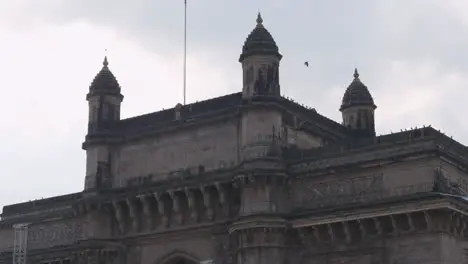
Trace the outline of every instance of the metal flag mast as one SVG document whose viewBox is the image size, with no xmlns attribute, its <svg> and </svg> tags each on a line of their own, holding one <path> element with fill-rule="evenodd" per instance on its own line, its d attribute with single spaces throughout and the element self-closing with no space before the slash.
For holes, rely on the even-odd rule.
<svg viewBox="0 0 468 264">
<path fill-rule="evenodd" d="M 183 69 L 183 105 L 186 105 L 186 83 L 187 61 L 187 16 L 187 0 L 184 0 L 184 42 Z"/>
</svg>

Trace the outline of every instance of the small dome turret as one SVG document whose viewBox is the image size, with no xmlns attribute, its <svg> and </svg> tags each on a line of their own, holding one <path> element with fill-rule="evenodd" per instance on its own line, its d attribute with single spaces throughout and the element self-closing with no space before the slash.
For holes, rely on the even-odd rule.
<svg viewBox="0 0 468 264">
<path fill-rule="evenodd" d="M 121 88 L 113 73 L 109 70 L 107 57 L 105 57 L 103 63 L 103 67 L 94 78 L 90 85 L 88 95 L 87 93 L 86 99 L 88 102 L 89 109 L 88 130 L 88 135 L 101 131 L 109 124 L 120 119 L 120 107 L 124 97 L 121 93 Z"/>
<path fill-rule="evenodd" d="M 282 56 L 279 52 L 278 46 L 269 31 L 265 28 L 263 24 L 263 20 L 259 12 L 256 20 L 257 24 L 255 28 L 251 32 L 248 36 L 243 46 L 242 50 L 242 54 L 240 55 L 239 62 L 241 62 L 247 57 L 254 55 L 276 55 L 280 60 Z"/>
<path fill-rule="evenodd" d="M 120 94 L 121 90 L 121 88 L 116 78 L 112 72 L 110 70 L 108 66 L 108 62 L 107 57 L 105 57 L 103 62 L 103 66 L 102 68 L 95 77 L 92 82 L 90 86 L 90 94 L 100 93 L 109 94 Z"/>
<path fill-rule="evenodd" d="M 359 74 L 357 69 L 355 69 L 354 74 L 354 78 L 353 80 L 346 90 L 342 100 L 342 105 L 341 103 L 340 111 L 353 106 L 370 106 L 376 108 L 373 98 L 370 93 L 366 85 L 363 84 L 359 78 Z"/>
<path fill-rule="evenodd" d="M 374 137 L 376 133 L 375 130 L 375 120 L 374 113 L 376 108 L 377 108 L 371 95 L 366 85 L 363 84 L 359 78 L 359 74 L 356 68 L 354 74 L 354 79 L 347 88 L 343 97 L 340 109 L 342 113 L 343 125 L 348 128 L 353 135 L 357 137 Z"/>
</svg>

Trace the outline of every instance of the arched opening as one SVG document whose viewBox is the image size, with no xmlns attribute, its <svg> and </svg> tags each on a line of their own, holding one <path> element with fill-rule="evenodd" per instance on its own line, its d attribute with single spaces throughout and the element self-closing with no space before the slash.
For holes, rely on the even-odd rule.
<svg viewBox="0 0 468 264">
<path fill-rule="evenodd" d="M 171 253 L 170 253 L 155 261 L 155 264 L 199 264 L 199 259 L 196 257 L 188 253 L 180 251 L 175 251 Z"/>
<path fill-rule="evenodd" d="M 162 264 L 200 264 L 195 261 L 181 256 L 176 256 L 174 257 L 169 259 Z"/>
</svg>

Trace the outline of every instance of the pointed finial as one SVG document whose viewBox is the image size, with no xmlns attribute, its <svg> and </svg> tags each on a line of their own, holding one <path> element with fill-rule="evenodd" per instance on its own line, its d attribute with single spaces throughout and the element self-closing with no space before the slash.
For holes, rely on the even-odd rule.
<svg viewBox="0 0 468 264">
<path fill-rule="evenodd" d="M 106 67 L 107 67 L 109 63 L 108 62 L 107 56 L 106 55 L 103 62 L 103 66 Z"/>
<path fill-rule="evenodd" d="M 354 73 L 354 75 L 353 75 L 355 79 L 358 79 L 359 78 L 359 74 L 357 68 L 355 68 Z"/>
<path fill-rule="evenodd" d="M 257 23 L 257 25 L 262 25 L 263 21 L 260 11 L 259 10 L 256 21 Z"/>
</svg>

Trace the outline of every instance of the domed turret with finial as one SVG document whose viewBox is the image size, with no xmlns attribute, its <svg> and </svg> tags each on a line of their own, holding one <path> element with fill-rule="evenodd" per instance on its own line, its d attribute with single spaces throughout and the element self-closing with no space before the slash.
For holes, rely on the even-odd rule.
<svg viewBox="0 0 468 264">
<path fill-rule="evenodd" d="M 347 127 L 355 136 L 362 137 L 371 137 L 375 136 L 375 126 L 374 113 L 376 108 L 377 108 L 371 95 L 366 85 L 361 82 L 359 73 L 356 68 L 353 75 L 354 79 L 347 88 L 343 97 L 340 109 L 343 119 L 343 125 Z"/>
<path fill-rule="evenodd" d="M 242 48 L 242 52 L 239 58 L 239 62 L 242 64 L 243 72 L 243 97 L 262 96 L 280 96 L 279 73 L 279 63 L 282 57 L 275 41 L 270 33 L 263 24 L 264 21 L 259 11 L 256 20 L 256 25 L 246 39 Z"/>
<path fill-rule="evenodd" d="M 88 96 L 93 96 L 94 94 L 101 93 L 120 95 L 121 88 L 116 78 L 109 68 L 109 63 L 106 55 L 103 62 L 103 66 L 91 83 L 89 92 Z"/>
<path fill-rule="evenodd" d="M 120 119 L 120 106 L 124 96 L 121 93 L 121 88 L 116 78 L 109 68 L 109 63 L 106 55 L 102 64 L 103 65 L 101 69 L 94 78 L 89 88 L 89 91 L 87 95 L 87 99 L 89 106 L 88 134 L 91 134 L 103 129 L 109 123 Z"/>
<path fill-rule="evenodd" d="M 101 69 L 94 78 L 90 86 L 86 98 L 88 102 L 89 113 L 88 124 L 88 132 L 82 147 L 86 152 L 86 172 L 85 189 L 89 190 L 92 189 L 100 188 L 100 169 L 103 163 L 106 166 L 110 166 L 110 149 L 109 142 L 113 141 L 114 134 L 112 130 L 113 124 L 120 119 L 120 110 L 123 99 L 121 92 L 121 88 L 116 78 L 109 68 L 109 64 L 107 56 L 103 60 Z"/>
</svg>

